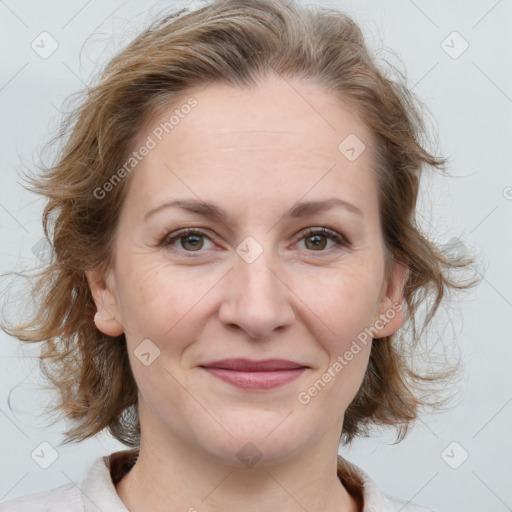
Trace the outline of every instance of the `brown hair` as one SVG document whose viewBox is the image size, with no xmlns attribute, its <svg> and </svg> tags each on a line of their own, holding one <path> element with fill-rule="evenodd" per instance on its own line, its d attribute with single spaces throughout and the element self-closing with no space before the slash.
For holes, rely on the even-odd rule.
<svg viewBox="0 0 512 512">
<path fill-rule="evenodd" d="M 398 428 L 398 440 L 403 439 L 420 406 L 444 404 L 431 387 L 455 374 L 458 366 L 447 367 L 435 373 L 419 373 L 414 366 L 426 326 L 431 322 L 448 288 L 461 290 L 473 286 L 477 280 L 463 282 L 449 276 L 452 269 L 468 267 L 474 260 L 456 255 L 452 258 L 422 234 L 414 216 L 420 180 L 424 167 L 444 170 L 447 160 L 430 155 L 421 139 L 427 134 L 418 101 L 400 79 L 387 77 L 367 47 L 357 23 L 335 9 L 302 7 L 282 0 L 218 0 L 195 11 L 181 10 L 158 18 L 107 64 L 90 88 L 79 95 L 81 103 L 64 118 L 59 133 L 51 142 L 64 141 L 54 165 L 42 167 L 42 175 L 30 178 L 29 189 L 48 198 L 43 215 L 43 231 L 54 247 L 49 261 L 38 274 L 30 296 L 39 308 L 29 322 L 3 330 L 25 342 L 42 342 L 40 368 L 59 395 L 59 402 L 50 408 L 73 422 L 64 442 L 81 441 L 107 428 L 116 439 L 129 446 L 139 446 L 140 436 L 136 383 L 131 371 L 124 334 L 112 339 L 98 330 L 92 320 L 96 309 L 84 270 L 113 263 L 112 242 L 130 178 L 121 179 L 100 199 L 94 191 L 111 179 L 133 150 L 133 143 L 149 119 L 193 87 L 218 82 L 248 87 L 270 71 L 286 78 L 304 78 L 325 87 L 359 114 L 373 135 L 376 150 L 374 166 L 379 185 L 379 202 L 382 230 L 387 252 L 386 272 L 389 277 L 394 259 L 408 264 L 404 293 L 409 338 L 401 337 L 406 328 L 373 343 L 368 367 L 359 392 L 346 411 L 342 436 L 347 444 L 357 436 L 367 434 L 371 425 L 392 425 Z M 422 328 L 418 331 L 415 318 L 432 297 Z"/>
</svg>

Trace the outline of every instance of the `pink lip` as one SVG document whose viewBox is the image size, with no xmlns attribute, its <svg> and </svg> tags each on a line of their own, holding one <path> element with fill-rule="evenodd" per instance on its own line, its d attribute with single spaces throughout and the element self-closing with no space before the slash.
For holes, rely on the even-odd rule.
<svg viewBox="0 0 512 512">
<path fill-rule="evenodd" d="M 280 386 L 293 380 L 300 376 L 307 367 L 299 363 L 280 359 L 269 359 L 262 361 L 255 361 L 247 359 L 225 359 L 200 366 L 206 369 L 209 373 L 219 379 L 241 388 L 253 390 L 262 389 L 271 389 Z"/>
<path fill-rule="evenodd" d="M 215 368 L 239 371 L 254 372 L 284 370 L 303 368 L 307 366 L 297 362 L 281 359 L 268 359 L 260 361 L 242 358 L 230 358 L 203 364 L 202 366 L 208 368 Z"/>
</svg>

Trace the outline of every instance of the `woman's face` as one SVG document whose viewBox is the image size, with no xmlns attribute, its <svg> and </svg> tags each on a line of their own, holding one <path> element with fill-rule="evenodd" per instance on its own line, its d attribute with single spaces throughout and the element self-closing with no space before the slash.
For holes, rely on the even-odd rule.
<svg viewBox="0 0 512 512">
<path fill-rule="evenodd" d="M 192 92 L 152 121 L 133 149 L 151 147 L 130 174 L 130 187 L 122 209 L 115 241 L 115 265 L 103 280 L 94 270 L 87 273 L 99 313 L 116 317 L 114 322 L 95 318 L 99 329 L 112 337 L 125 332 L 132 371 L 138 386 L 142 433 L 149 432 L 159 442 L 171 439 L 237 465 L 251 450 L 269 461 L 281 459 L 328 442 L 337 447 L 345 410 L 358 391 L 366 369 L 372 342 L 368 329 L 381 329 L 375 339 L 395 332 L 404 318 L 392 305 L 400 302 L 404 268 L 397 265 L 394 281 L 385 281 L 383 244 L 380 230 L 376 181 L 371 168 L 370 136 L 366 126 L 332 95 L 315 85 L 272 77 L 267 78 L 255 89 L 242 89 L 216 84 Z M 269 373 L 252 373 L 254 388 L 247 383 L 251 375 L 245 372 L 207 370 L 204 364 L 229 358 L 290 360 L 303 366 L 301 370 L 275 370 L 276 382 Z M 240 376 L 246 387 L 218 378 L 222 376 Z M 224 213 L 215 217 L 204 211 L 205 202 Z M 162 207 L 167 202 L 182 201 L 182 205 Z"/>
</svg>

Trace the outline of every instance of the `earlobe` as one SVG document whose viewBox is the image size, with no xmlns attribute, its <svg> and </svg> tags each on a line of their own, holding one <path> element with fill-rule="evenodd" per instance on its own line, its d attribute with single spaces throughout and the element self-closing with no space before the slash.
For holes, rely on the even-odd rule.
<svg viewBox="0 0 512 512">
<path fill-rule="evenodd" d="M 392 335 L 398 330 L 403 323 L 404 319 L 403 296 L 404 288 L 407 275 L 408 265 L 395 261 L 393 269 L 393 275 L 390 281 L 386 283 L 386 286 L 382 293 L 379 305 L 379 316 L 376 323 L 383 324 L 382 330 L 379 327 L 379 334 L 374 338 L 379 338 Z"/>
<path fill-rule="evenodd" d="M 97 311 L 94 317 L 94 321 L 98 330 L 109 336 L 113 337 L 118 336 L 124 332 L 123 328 L 119 320 L 119 309 L 114 286 L 108 284 L 109 279 L 101 268 L 95 268 L 97 269 L 87 270 L 85 272 Z"/>
</svg>

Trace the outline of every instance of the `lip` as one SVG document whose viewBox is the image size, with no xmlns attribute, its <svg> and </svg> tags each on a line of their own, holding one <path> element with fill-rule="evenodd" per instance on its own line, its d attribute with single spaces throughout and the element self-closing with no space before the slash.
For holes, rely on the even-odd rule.
<svg viewBox="0 0 512 512">
<path fill-rule="evenodd" d="M 308 366 L 294 361 L 279 359 L 268 359 L 259 361 L 243 358 L 230 358 L 202 364 L 201 367 L 222 369 L 245 372 L 267 372 L 285 370 L 290 370 L 307 367 Z"/>
<path fill-rule="evenodd" d="M 240 359 L 227 359 L 206 364 L 200 366 L 213 376 L 236 387 L 249 390 L 262 390 L 273 389 L 292 381 L 299 377 L 308 367 L 296 362 L 279 359 L 269 359 L 261 361 L 257 361 L 238 358 Z"/>
</svg>

